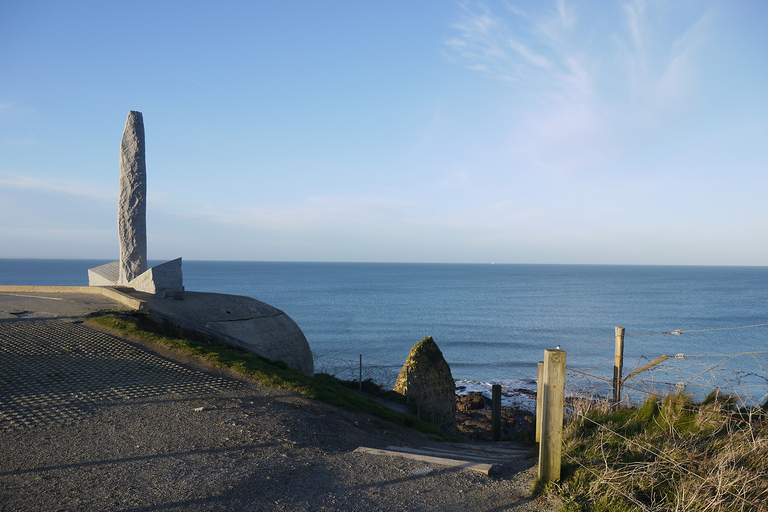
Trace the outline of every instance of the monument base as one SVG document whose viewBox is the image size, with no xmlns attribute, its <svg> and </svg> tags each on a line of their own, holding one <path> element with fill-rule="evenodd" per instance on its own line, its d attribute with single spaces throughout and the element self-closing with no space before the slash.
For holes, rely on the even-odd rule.
<svg viewBox="0 0 768 512">
<path fill-rule="evenodd" d="M 182 258 L 178 258 L 149 269 L 131 281 L 124 283 L 119 281 L 119 261 L 108 263 L 88 270 L 89 286 L 123 286 L 131 288 L 137 291 L 148 293 L 160 298 L 167 298 L 179 300 L 183 300 L 184 290 L 182 272 Z"/>
</svg>

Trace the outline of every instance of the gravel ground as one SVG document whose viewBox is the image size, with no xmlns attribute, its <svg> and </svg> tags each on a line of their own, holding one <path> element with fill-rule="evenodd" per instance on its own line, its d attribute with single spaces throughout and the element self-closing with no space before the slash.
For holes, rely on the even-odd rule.
<svg viewBox="0 0 768 512">
<path fill-rule="evenodd" d="M 0 511 L 99 510 L 144 511 L 165 510 L 348 511 L 547 511 L 559 509 L 556 503 L 530 497 L 530 485 L 535 473 L 535 459 L 522 459 L 505 466 L 494 476 L 401 458 L 352 453 L 358 447 L 384 448 L 390 444 L 416 447 L 441 444 L 423 434 L 364 415 L 350 413 L 303 397 L 295 392 L 265 387 L 155 349 L 151 351 L 207 378 L 222 377 L 230 384 L 187 392 L 173 388 L 164 393 L 82 402 L 69 420 L 4 429 L 0 454 Z"/>
</svg>

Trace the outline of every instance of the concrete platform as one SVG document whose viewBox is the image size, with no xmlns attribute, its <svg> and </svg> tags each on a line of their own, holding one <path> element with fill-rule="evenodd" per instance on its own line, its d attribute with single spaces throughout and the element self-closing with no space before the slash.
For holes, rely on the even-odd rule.
<svg viewBox="0 0 768 512">
<path fill-rule="evenodd" d="M 145 314 L 158 321 L 166 321 L 186 332 L 193 331 L 217 338 L 223 342 L 275 360 L 283 360 L 291 367 L 310 375 L 314 374 L 314 362 L 311 349 L 303 333 L 296 323 L 282 311 L 270 305 L 249 297 L 213 293 L 187 292 L 184 300 L 166 299 L 127 288 L 109 287 L 6 286 L 0 286 L 0 321 L 31 320 L 75 319 L 115 310 Z"/>
<path fill-rule="evenodd" d="M 118 310 L 147 313 L 148 309 L 148 302 L 130 296 L 119 289 L 96 287 L 62 286 L 16 286 L 0 285 L 0 322 L 7 320 L 32 319 L 70 319 L 88 316 L 105 311 Z"/>
</svg>

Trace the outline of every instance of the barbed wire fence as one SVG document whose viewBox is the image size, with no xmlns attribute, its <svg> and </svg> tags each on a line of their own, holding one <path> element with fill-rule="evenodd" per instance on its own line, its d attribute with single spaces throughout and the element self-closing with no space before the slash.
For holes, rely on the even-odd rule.
<svg viewBox="0 0 768 512">
<path fill-rule="evenodd" d="M 359 354 L 353 357 L 335 354 L 326 354 L 320 355 L 314 354 L 315 374 L 329 374 L 346 381 L 364 382 L 369 380 L 384 389 L 392 389 L 402 367 L 394 365 L 390 362 L 381 361 L 364 354 Z"/>
<path fill-rule="evenodd" d="M 673 393 L 682 393 L 701 401 L 711 392 L 732 397 L 737 407 L 745 407 L 763 405 L 768 401 L 768 351 L 747 351 L 735 353 L 705 354 L 693 354 L 675 350 L 666 353 L 636 354 L 644 347 L 632 345 L 632 338 L 642 336 L 680 336 L 686 333 L 698 333 L 753 328 L 766 328 L 768 323 L 734 327 L 670 331 L 624 335 L 630 340 L 623 354 L 623 374 L 621 380 L 621 405 L 628 406 L 639 405 L 650 395 L 663 397 Z M 589 352 L 594 357 L 595 351 L 615 340 L 610 338 L 572 357 L 568 357 L 566 385 L 568 396 L 594 400 L 606 400 L 610 397 L 614 382 L 614 366 L 616 355 L 605 354 L 605 358 L 594 364 L 579 366 L 579 359 Z M 768 335 L 765 343 L 768 347 Z"/>
<path fill-rule="evenodd" d="M 315 374 L 323 373 L 331 375 L 341 380 L 358 383 L 362 390 L 368 380 L 383 390 L 392 390 L 398 378 L 402 367 L 374 359 L 361 354 L 356 358 L 325 354 L 320 356 L 314 355 Z M 405 404 L 415 416 L 424 421 L 431 423 L 444 430 L 449 431 L 455 426 L 455 403 L 450 400 L 443 394 L 438 393 L 429 386 L 424 385 L 415 374 L 409 372 L 406 377 L 405 394 Z M 454 407 L 445 405 L 451 401 Z"/>
<path fill-rule="evenodd" d="M 566 416 L 569 422 L 576 422 L 599 433 L 600 438 L 610 436 L 646 454 L 646 461 L 627 464 L 607 459 L 590 464 L 564 452 L 568 462 L 590 473 L 594 479 L 593 489 L 603 488 L 622 496 L 641 510 L 658 510 L 652 494 L 650 502 L 636 499 L 637 491 L 655 470 L 672 475 L 683 489 L 677 492 L 675 506 L 694 510 L 766 510 L 765 504 L 768 500 L 768 487 L 758 484 L 768 479 L 765 466 L 744 467 L 740 460 L 765 458 L 768 441 L 768 351 L 746 351 L 729 354 L 692 354 L 671 350 L 667 353 L 635 354 L 644 346 L 630 343 L 626 352 L 623 339 L 610 338 L 568 359 L 566 371 Z M 622 434 L 620 425 L 610 422 L 596 421 L 588 414 L 595 409 L 607 411 L 640 406 L 650 398 L 660 399 L 721 423 L 733 440 L 733 450 L 704 471 L 682 461 L 674 452 L 666 451 L 639 436 L 628 437 Z M 623 329 L 617 327 L 617 335 L 631 339 L 635 336 L 680 336 L 684 334 L 767 327 L 768 323 L 711 329 L 681 330 L 625 335 Z M 607 349 L 600 348 L 616 340 L 616 354 L 594 363 L 595 354 Z M 578 367 L 581 356 L 591 352 L 592 363 Z M 725 405 L 705 406 L 705 400 L 713 397 Z"/>
</svg>

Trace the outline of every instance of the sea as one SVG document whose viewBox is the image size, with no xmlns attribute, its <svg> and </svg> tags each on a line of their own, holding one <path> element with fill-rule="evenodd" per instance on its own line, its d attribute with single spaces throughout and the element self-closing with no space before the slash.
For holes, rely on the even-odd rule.
<svg viewBox="0 0 768 512">
<path fill-rule="evenodd" d="M 304 332 L 315 357 L 316 370 L 349 379 L 368 378 L 391 387 L 412 346 L 428 335 L 434 338 L 449 365 L 459 390 L 488 392 L 493 383 L 503 384 L 506 400 L 518 404 L 536 384 L 538 362 L 543 360 L 545 348 L 566 350 L 571 376 L 591 376 L 596 392 L 605 393 L 613 372 L 615 326 L 625 327 L 625 374 L 666 354 L 671 362 L 683 361 L 689 378 L 708 371 L 726 379 L 749 380 L 750 392 L 758 397 L 768 386 L 761 356 L 746 365 L 738 360 L 731 369 L 711 368 L 722 357 L 768 351 L 768 267 L 491 264 L 365 263 L 182 261 L 185 290 L 250 296 L 286 312 Z M 102 264 L 107 260 L 0 259 L 0 284 L 53 285 L 87 285 L 87 269 Z M 681 376 L 663 375 L 663 379 L 680 382 Z"/>
</svg>

